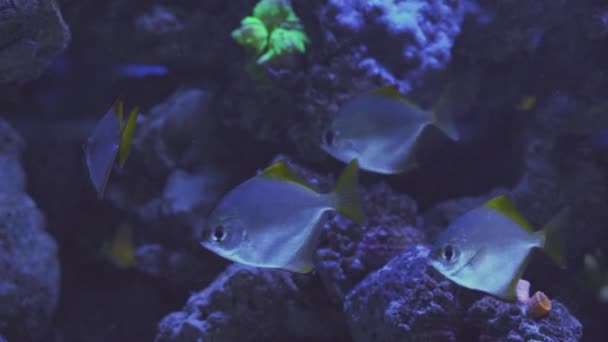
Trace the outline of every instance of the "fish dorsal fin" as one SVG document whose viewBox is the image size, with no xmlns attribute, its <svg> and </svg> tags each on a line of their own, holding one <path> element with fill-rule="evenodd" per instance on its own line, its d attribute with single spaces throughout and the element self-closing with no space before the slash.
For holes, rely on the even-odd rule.
<svg viewBox="0 0 608 342">
<path fill-rule="evenodd" d="M 410 101 L 400 92 L 396 86 L 386 86 L 379 88 L 372 91 L 369 94 L 379 96 L 390 98 L 396 100 L 413 107 L 419 109 L 419 107 L 415 104 Z"/>
<path fill-rule="evenodd" d="M 139 111 L 138 107 L 134 107 L 130 113 L 128 117 L 122 126 L 122 130 L 121 141 L 119 147 L 119 158 L 120 168 L 124 167 L 124 165 L 129 154 L 133 138 L 137 118 Z"/>
<path fill-rule="evenodd" d="M 482 206 L 492 209 L 506 216 L 531 233 L 535 232 L 530 224 L 517 210 L 507 195 L 501 195 L 496 197 L 495 197 L 488 201 Z"/>
<path fill-rule="evenodd" d="M 260 175 L 260 176 L 273 179 L 295 183 L 305 187 L 312 190 L 308 184 L 307 184 L 296 175 L 291 168 L 290 169 L 284 159 L 273 164 L 265 169 Z"/>
</svg>

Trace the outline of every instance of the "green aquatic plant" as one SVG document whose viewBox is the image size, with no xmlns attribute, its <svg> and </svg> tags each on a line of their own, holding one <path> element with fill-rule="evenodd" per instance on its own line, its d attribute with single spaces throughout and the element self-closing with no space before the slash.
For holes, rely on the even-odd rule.
<svg viewBox="0 0 608 342">
<path fill-rule="evenodd" d="M 304 31 L 299 19 L 292 8 L 289 0 L 262 0 L 254 7 L 253 16 L 247 16 L 241 22 L 241 26 L 232 32 L 232 37 L 241 45 L 253 48 L 258 56 L 257 63 L 264 64 L 277 57 L 288 55 L 297 52 L 304 53 L 309 39 Z"/>
</svg>

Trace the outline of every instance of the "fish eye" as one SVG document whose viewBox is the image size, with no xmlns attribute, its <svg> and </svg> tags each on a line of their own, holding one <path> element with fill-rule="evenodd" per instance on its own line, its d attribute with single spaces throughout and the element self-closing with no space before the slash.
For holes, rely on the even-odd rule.
<svg viewBox="0 0 608 342">
<path fill-rule="evenodd" d="M 447 245 L 443 247 L 441 251 L 441 255 L 442 259 L 448 262 L 452 262 L 455 260 L 456 256 L 456 252 L 454 247 L 450 245 Z"/>
<path fill-rule="evenodd" d="M 327 145 L 331 146 L 332 145 L 334 141 L 335 133 L 333 129 L 329 129 L 325 132 L 324 137 L 324 141 L 325 141 Z"/>
<path fill-rule="evenodd" d="M 224 226 L 220 225 L 219 225 L 217 226 L 216 226 L 213 232 L 212 237 L 213 241 L 218 243 L 223 241 L 224 240 L 225 240 L 227 234 L 226 233 Z"/>
</svg>

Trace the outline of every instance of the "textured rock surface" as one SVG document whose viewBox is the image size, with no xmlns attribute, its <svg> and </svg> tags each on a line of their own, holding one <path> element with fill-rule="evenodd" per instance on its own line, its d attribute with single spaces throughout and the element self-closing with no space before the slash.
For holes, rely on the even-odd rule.
<svg viewBox="0 0 608 342">
<path fill-rule="evenodd" d="M 338 341 L 347 334 L 340 312 L 332 311 L 327 305 L 323 295 L 318 295 L 318 278 L 309 276 L 295 276 L 285 271 L 256 269 L 234 264 L 220 275 L 207 289 L 192 295 L 182 311 L 171 313 L 160 322 L 156 342 L 173 341 L 276 341 L 293 340 L 299 338 L 308 341 Z"/>
<path fill-rule="evenodd" d="M 70 31 L 55 0 L 29 0 L 19 1 L 1 0 L 0 5 L 0 84 L 13 83 L 22 83 L 37 78 L 54 57 L 65 49 L 70 39 Z"/>
<path fill-rule="evenodd" d="M 458 299 L 455 295 L 456 285 L 444 278 L 428 265 L 428 250 L 420 246 L 414 246 L 392 260 L 381 269 L 371 274 L 358 284 L 346 298 L 344 308 L 355 341 L 393 341 L 410 340 L 457 341 L 458 314 L 461 309 Z"/>
<path fill-rule="evenodd" d="M 409 92 L 412 87 L 411 82 L 422 76 L 427 71 L 444 68 L 451 61 L 451 51 L 455 38 L 460 32 L 460 26 L 466 12 L 465 1 L 429 1 L 425 0 L 403 1 L 330 0 L 323 10 L 324 25 L 330 30 L 326 33 L 338 42 L 346 39 L 355 49 L 359 67 L 366 70 L 369 75 L 377 77 L 389 83 L 399 85 L 402 92 Z M 386 53 L 388 47 L 396 53 Z"/>
<path fill-rule="evenodd" d="M 473 304 L 468 310 L 465 319 L 472 329 L 480 331 L 479 342 L 524 341 L 533 341 L 552 342 L 557 341 L 572 342 L 579 341 L 582 337 L 582 325 L 576 318 L 572 316 L 566 307 L 557 301 L 552 300 L 552 308 L 547 316 L 536 320 L 522 316 L 521 310 L 517 305 L 503 302 L 492 297 L 486 296 Z"/>
<path fill-rule="evenodd" d="M 0 332 L 17 341 L 36 340 L 41 338 L 50 327 L 51 319 L 58 301 L 60 284 L 60 268 L 57 256 L 57 246 L 55 240 L 45 232 L 45 224 L 43 216 L 32 199 L 25 192 L 25 178 L 20 165 L 20 154 L 23 147 L 23 142 L 7 123 L 0 119 L 0 172 L 2 176 L 0 180 Z"/>
<path fill-rule="evenodd" d="M 386 184 L 380 183 L 370 187 L 362 189 L 362 202 L 367 219 L 366 223 L 362 226 L 353 223 L 349 220 L 337 215 L 333 216 L 325 225 L 326 232 L 317 254 L 319 262 L 317 268 L 325 285 L 333 300 L 339 303 L 343 301 L 345 295 L 366 275 L 382 266 L 409 246 L 421 242 L 425 239 L 425 234 L 420 230 L 421 222 L 416 213 L 417 209 L 414 201 L 405 195 L 393 192 Z"/>
</svg>

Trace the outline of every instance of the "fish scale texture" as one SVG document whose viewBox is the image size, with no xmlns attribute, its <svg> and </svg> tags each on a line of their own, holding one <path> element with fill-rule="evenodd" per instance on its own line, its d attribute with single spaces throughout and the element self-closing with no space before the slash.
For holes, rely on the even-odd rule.
<svg viewBox="0 0 608 342">
<path fill-rule="evenodd" d="M 457 341 L 455 326 L 460 308 L 459 300 L 454 296 L 455 286 L 436 272 L 428 264 L 428 249 L 420 246 L 414 246 L 392 260 L 387 265 L 365 278 L 345 299 L 344 310 L 355 341 L 359 342 L 370 341 L 380 342 L 401 341 Z"/>
<path fill-rule="evenodd" d="M 479 342 L 519 342 L 527 341 L 550 342 L 572 342 L 579 341 L 582 337 L 582 324 L 573 316 L 569 312 L 565 306 L 557 301 L 553 300 L 551 310 L 547 316 L 539 320 L 535 320 L 522 316 L 519 308 L 514 304 L 503 302 L 492 297 L 486 296 L 474 303 L 468 310 L 465 320 L 481 332 L 479 338 Z"/>
<path fill-rule="evenodd" d="M 57 245 L 54 239 L 45 231 L 43 215 L 34 202 L 25 192 L 25 177 L 19 161 L 20 154 L 24 146 L 23 141 L 6 122 L 0 119 L 0 203 L 0 337 L 3 333 L 12 341 L 24 341 L 37 340 L 46 333 L 58 301 L 60 281 L 60 269 L 57 253 Z"/>
</svg>

